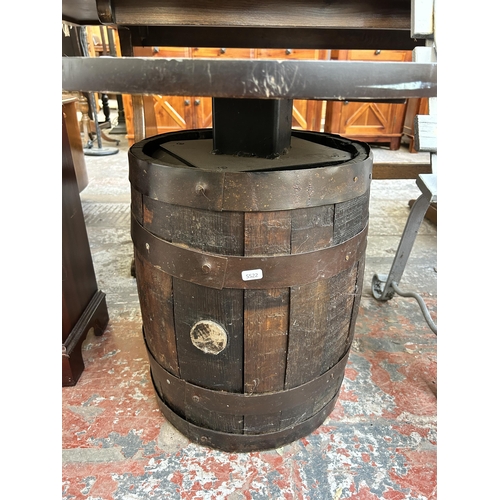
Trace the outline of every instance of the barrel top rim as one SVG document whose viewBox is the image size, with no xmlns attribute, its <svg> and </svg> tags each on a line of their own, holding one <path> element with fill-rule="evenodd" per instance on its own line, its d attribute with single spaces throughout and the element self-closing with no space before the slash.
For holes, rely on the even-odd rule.
<svg viewBox="0 0 500 500">
<path fill-rule="evenodd" d="M 160 149 L 166 143 L 170 142 L 212 139 L 213 129 L 206 128 L 204 129 L 194 129 L 163 133 L 144 139 L 133 144 L 129 149 L 129 160 L 144 161 L 158 167 L 172 168 L 195 172 L 212 173 L 217 175 L 246 174 L 274 174 L 282 172 L 292 172 L 322 168 L 340 167 L 354 163 L 358 163 L 367 160 L 372 160 L 373 156 L 369 145 L 361 141 L 346 138 L 339 135 L 321 132 L 292 130 L 292 138 L 303 140 L 336 150 L 343 152 L 351 153 L 351 158 L 344 161 L 337 161 L 333 159 L 329 161 L 314 161 L 310 164 L 283 164 L 269 168 L 260 168 L 240 170 L 232 170 L 208 168 L 204 168 L 198 164 L 192 166 L 175 162 L 171 163 L 151 155 Z M 257 159 L 266 162 L 276 161 L 273 159 Z M 246 157 L 238 157 L 243 163 Z"/>
<path fill-rule="evenodd" d="M 148 148 L 155 148 L 157 144 L 165 141 L 166 133 L 138 142 L 129 149 L 129 179 L 132 187 L 143 195 L 163 203 L 213 211 L 229 211 L 244 212 L 290 210 L 315 206 L 322 206 L 347 201 L 365 194 L 369 189 L 372 175 L 373 155 L 368 145 L 359 141 L 350 140 L 331 134 L 313 132 L 293 131 L 293 135 L 300 138 L 312 138 L 320 144 L 325 142 L 332 145 L 347 144 L 358 152 L 351 159 L 340 164 L 286 169 L 243 171 L 209 170 L 182 165 L 160 163 L 148 154 Z M 198 129 L 167 134 L 170 138 L 181 140 L 186 137 L 210 138 L 211 129 Z"/>
</svg>

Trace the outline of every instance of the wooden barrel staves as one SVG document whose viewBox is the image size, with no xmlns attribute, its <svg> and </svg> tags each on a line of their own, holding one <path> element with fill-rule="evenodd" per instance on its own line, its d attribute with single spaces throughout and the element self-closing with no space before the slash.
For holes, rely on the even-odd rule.
<svg viewBox="0 0 500 500">
<path fill-rule="evenodd" d="M 212 150 L 212 129 L 202 129 L 163 134 L 136 143 L 129 150 L 132 219 L 131 232 L 134 245 L 137 284 L 143 321 L 143 333 L 149 356 L 152 380 L 160 407 L 167 420 L 194 442 L 227 451 L 245 452 L 276 448 L 305 436 L 320 426 L 331 412 L 338 397 L 352 340 L 362 290 L 372 163 L 372 155 L 367 144 L 324 133 L 293 131 L 290 151 L 276 159 L 216 155 Z"/>
</svg>

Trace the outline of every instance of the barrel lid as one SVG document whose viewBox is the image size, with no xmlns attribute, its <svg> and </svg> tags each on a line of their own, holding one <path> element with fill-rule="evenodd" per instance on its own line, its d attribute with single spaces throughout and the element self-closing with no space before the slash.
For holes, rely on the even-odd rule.
<svg viewBox="0 0 500 500">
<path fill-rule="evenodd" d="M 158 149 L 154 155 L 156 159 L 171 164 L 174 158 L 187 166 L 205 170 L 235 172 L 264 171 L 272 171 L 292 169 L 336 165 L 343 163 L 352 159 L 356 151 L 349 151 L 314 143 L 310 141 L 296 137 L 291 137 L 291 146 L 285 153 L 275 158 L 264 158 L 241 155 L 225 155 L 217 154 L 213 149 L 213 143 L 211 139 L 205 139 L 181 141 L 167 141 L 158 145 Z"/>
</svg>

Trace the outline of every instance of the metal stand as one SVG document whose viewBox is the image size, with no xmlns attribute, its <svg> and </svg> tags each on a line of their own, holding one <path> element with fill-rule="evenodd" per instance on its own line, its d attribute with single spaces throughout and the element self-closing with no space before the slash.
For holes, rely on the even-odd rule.
<svg viewBox="0 0 500 500">
<path fill-rule="evenodd" d="M 84 155 L 91 156 L 106 156 L 118 153 L 118 149 L 116 148 L 102 147 L 102 141 L 101 130 L 98 122 L 97 113 L 97 108 L 93 92 L 89 92 L 89 102 L 95 125 L 98 148 L 93 148 L 93 141 L 88 141 L 87 145 L 83 149 Z M 80 30 L 81 36 L 81 42 L 83 55 L 89 58 L 86 31 L 84 28 Z"/>
<path fill-rule="evenodd" d="M 117 123 L 109 130 L 108 134 L 124 135 L 127 133 L 125 115 L 123 105 L 123 100 L 121 95 L 117 93 L 116 98 L 118 109 L 118 114 Z M 113 32 L 111 28 L 107 27 L 108 40 L 109 44 L 110 55 L 113 57 L 117 57 L 116 47 L 115 46 Z"/>
<path fill-rule="evenodd" d="M 399 244 L 391 269 L 388 275 L 382 275 L 374 274 L 372 281 L 372 293 L 375 298 L 380 301 L 386 301 L 392 299 L 395 293 L 404 297 L 411 297 L 416 299 L 419 304 L 427 322 L 433 332 L 437 334 L 437 328 L 430 316 L 426 306 L 422 299 L 418 294 L 411 292 L 404 292 L 400 290 L 398 286 L 403 273 L 417 235 L 420 226 L 431 203 L 437 201 L 437 176 L 434 174 L 420 174 L 416 182 L 422 193 L 413 205 Z"/>
<path fill-rule="evenodd" d="M 95 125 L 98 147 L 96 148 L 93 147 L 93 142 L 89 141 L 86 147 L 83 148 L 84 155 L 91 156 L 105 156 L 112 155 L 118 153 L 118 148 L 103 147 L 102 144 L 101 131 L 99 125 L 95 119 L 96 127 Z M 89 94 L 89 99 L 92 112 L 93 116 L 97 119 L 97 112 L 94 95 L 91 91 Z"/>
<path fill-rule="evenodd" d="M 420 174 L 416 182 L 422 193 L 413 205 L 397 250 L 389 275 L 374 275 L 372 281 L 372 294 L 378 301 L 386 301 L 392 299 L 395 293 L 403 297 L 410 297 L 416 299 L 431 330 L 437 335 L 437 329 L 422 298 L 414 292 L 403 292 L 398 286 L 403 273 L 420 226 L 431 203 L 437 202 L 437 104 L 436 97 L 430 97 L 429 102 L 429 115 L 415 116 L 415 147 L 417 151 L 431 153 L 432 174 Z M 412 21 L 411 31 L 414 38 L 424 38 L 426 47 L 418 47 L 413 50 L 412 62 L 437 62 L 437 49 L 435 41 L 434 11 L 435 3 L 430 1 L 422 1 L 412 0 Z"/>
</svg>

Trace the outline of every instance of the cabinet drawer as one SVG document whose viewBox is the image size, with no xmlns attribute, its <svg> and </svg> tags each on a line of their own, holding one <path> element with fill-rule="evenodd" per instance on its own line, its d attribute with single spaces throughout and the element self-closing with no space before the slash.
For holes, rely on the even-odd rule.
<svg viewBox="0 0 500 500">
<path fill-rule="evenodd" d="M 289 59 L 294 60 L 298 59 L 305 60 L 313 60 L 326 59 L 328 51 L 324 50 L 304 49 L 257 49 L 256 56 L 259 59 L 275 59 L 282 60 Z"/>
<path fill-rule="evenodd" d="M 202 48 L 196 47 L 192 49 L 192 54 L 193 58 L 227 58 L 244 59 L 253 58 L 254 54 L 254 49 L 230 48 L 208 48 L 204 47 Z"/>
<path fill-rule="evenodd" d="M 184 47 L 134 47 L 134 56 L 139 57 L 151 57 L 174 58 L 190 58 L 191 55 L 190 48 Z"/>
<path fill-rule="evenodd" d="M 347 51 L 340 51 L 339 59 L 344 59 L 354 61 L 387 61 L 402 62 L 411 61 L 411 51 L 393 50 L 351 50 Z"/>
</svg>

